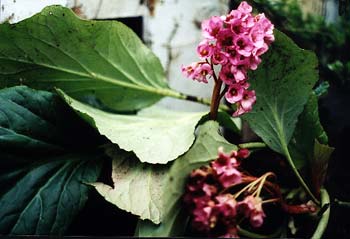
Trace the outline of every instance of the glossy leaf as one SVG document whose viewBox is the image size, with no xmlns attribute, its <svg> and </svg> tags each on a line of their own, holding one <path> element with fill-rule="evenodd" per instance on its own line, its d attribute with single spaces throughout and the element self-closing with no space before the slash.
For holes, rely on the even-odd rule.
<svg viewBox="0 0 350 239">
<path fill-rule="evenodd" d="M 100 171 L 104 153 L 96 150 L 96 145 L 104 141 L 97 135 L 80 119 L 69 109 L 59 97 L 47 92 L 33 90 L 26 87 L 14 87 L 0 90 L 0 217 L 0 234 L 23 234 L 62 235 L 78 212 L 84 205 L 88 195 L 88 187 L 83 182 L 95 182 Z"/>
<path fill-rule="evenodd" d="M 6 87 L 14 85 L 23 84 L 39 89 L 51 89 L 55 87 L 61 88 L 72 97 L 82 99 L 89 97 L 95 97 L 99 101 L 111 108 L 122 111 L 130 111 L 140 109 L 156 102 L 164 96 L 175 93 L 168 88 L 163 69 L 158 58 L 154 55 L 128 27 L 116 21 L 89 21 L 78 18 L 70 9 L 59 6 L 50 6 L 32 17 L 16 24 L 11 25 L 7 23 L 0 25 L 0 87 Z"/>
</svg>

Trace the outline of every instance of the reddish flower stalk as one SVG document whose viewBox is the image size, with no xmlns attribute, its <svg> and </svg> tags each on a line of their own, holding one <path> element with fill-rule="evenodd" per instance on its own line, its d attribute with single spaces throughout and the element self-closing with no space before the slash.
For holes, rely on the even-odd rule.
<svg viewBox="0 0 350 239">
<path fill-rule="evenodd" d="M 269 46 L 274 40 L 273 29 L 274 27 L 264 14 L 252 15 L 252 8 L 247 2 L 242 2 L 236 10 L 232 10 L 228 15 L 222 16 L 214 16 L 209 19 L 202 22 L 202 34 L 205 39 L 198 44 L 197 52 L 202 61 L 195 62 L 187 66 L 182 66 L 182 70 L 186 77 L 208 84 L 208 78 L 213 78 L 215 82 L 212 98 L 210 118 L 215 120 L 217 115 L 218 106 L 223 94 L 230 104 L 236 104 L 236 110 L 232 116 L 239 116 L 247 112 L 251 111 L 252 107 L 256 100 L 255 91 L 248 91 L 249 86 L 247 74 L 248 70 L 256 70 L 261 61 L 260 56 L 266 52 Z M 214 65 L 222 66 L 217 75 L 215 72 Z M 222 84 L 226 84 L 224 89 L 221 93 L 221 88 Z"/>
</svg>

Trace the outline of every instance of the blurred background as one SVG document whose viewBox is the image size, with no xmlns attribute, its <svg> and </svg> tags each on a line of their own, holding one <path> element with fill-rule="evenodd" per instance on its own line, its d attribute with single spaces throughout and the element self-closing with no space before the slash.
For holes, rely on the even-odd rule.
<svg viewBox="0 0 350 239">
<path fill-rule="evenodd" d="M 333 202 L 331 213 L 331 219 L 325 238 L 348 238 L 350 231 L 350 221 L 348 217 L 350 210 L 350 204 L 335 203 L 339 201 L 350 201 L 350 171 L 348 166 L 350 159 L 347 150 L 349 146 L 350 124 L 350 15 L 349 0 L 247 0 L 259 12 L 263 12 L 268 16 L 278 29 L 290 36 L 300 47 L 312 50 L 317 54 L 319 61 L 319 69 L 320 79 L 315 89 L 320 96 L 319 107 L 321 120 L 329 136 L 331 146 L 336 148 L 329 166 L 326 186 L 330 192 Z M 212 87 L 204 84 L 199 84 L 183 77 L 180 68 L 182 64 L 187 64 L 197 60 L 195 49 L 201 39 L 200 24 L 202 20 L 214 15 L 221 15 L 238 6 L 241 1 L 237 0 L 0 0 L 0 22 L 8 21 L 14 23 L 31 16 L 49 5 L 58 4 L 69 7 L 82 18 L 102 20 L 118 20 L 123 22 L 134 30 L 138 35 L 155 53 L 160 59 L 166 72 L 171 87 L 188 94 L 205 97 L 210 97 Z M 92 192 L 92 196 L 83 212 L 73 225 L 68 233 L 72 235 L 131 235 L 135 226 L 136 218 L 117 209 L 103 200 L 99 200 L 98 193 Z M 159 104 L 173 109 L 193 111 L 208 110 L 205 106 L 194 103 L 186 103 L 173 99 L 164 99 Z M 125 218 L 121 223 L 120 217 Z"/>
</svg>

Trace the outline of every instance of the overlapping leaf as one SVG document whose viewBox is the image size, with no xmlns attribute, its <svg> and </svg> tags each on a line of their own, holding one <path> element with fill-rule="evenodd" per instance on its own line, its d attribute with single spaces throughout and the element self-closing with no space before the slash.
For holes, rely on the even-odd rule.
<svg viewBox="0 0 350 239">
<path fill-rule="evenodd" d="M 88 21 L 80 19 L 69 9 L 59 6 L 51 6 L 46 8 L 40 13 L 30 18 L 13 25 L 6 23 L 0 25 L 0 87 L 24 84 L 39 89 L 51 89 L 55 87 L 61 88 L 71 96 L 81 99 L 92 96 L 105 105 L 116 110 L 127 111 L 137 110 L 155 103 L 165 95 L 174 93 L 168 87 L 162 67 L 158 59 L 141 41 L 130 29 L 121 23 L 114 21 Z"/>
<path fill-rule="evenodd" d="M 216 158 L 219 147 L 223 147 L 226 152 L 237 149 L 237 147 L 227 142 L 219 133 L 219 126 L 216 122 L 210 121 L 200 127 L 198 136 L 194 144 L 189 151 L 174 162 L 165 178 L 164 186 L 162 190 L 162 200 L 164 209 L 162 222 L 160 225 L 156 225 L 147 220 L 139 221 L 135 236 L 147 237 L 168 236 L 183 236 L 187 221 L 185 212 L 181 209 L 183 205 L 181 199 L 184 192 L 185 184 L 188 177 L 192 170 L 208 163 Z"/>
<path fill-rule="evenodd" d="M 318 108 L 318 103 L 316 95 L 313 93 L 311 93 L 308 101 L 305 106 L 303 111 L 298 118 L 298 121 L 292 138 L 290 142 L 288 147 L 290 151 L 297 168 L 302 168 L 305 164 L 310 163 L 314 156 L 314 148 L 315 140 L 317 140 L 323 144 L 327 144 L 328 138 L 321 124 L 319 119 Z"/>
<path fill-rule="evenodd" d="M 164 187 L 165 176 L 169 169 L 169 165 L 152 165 L 144 163 L 140 163 L 134 154 L 116 149 L 116 147 L 112 145 L 106 149 L 107 154 L 113 159 L 112 166 L 112 173 L 113 187 L 100 182 L 90 184 L 95 187 L 98 192 L 108 201 L 120 208 L 140 217 L 142 219 L 148 219 L 157 224 L 161 222 L 164 211 L 162 203 L 162 191 Z"/>
<path fill-rule="evenodd" d="M 14 87 L 0 90 L 0 217 L 0 234 L 63 234 L 76 214 L 82 207 L 87 199 L 88 187 L 82 182 L 95 182 L 99 174 L 104 154 L 95 149 L 96 145 L 103 142 L 90 128 L 69 109 L 59 97 L 47 92 L 37 91 L 24 87 Z"/>
<path fill-rule="evenodd" d="M 198 112 L 194 113 L 186 112 L 177 112 L 159 108 L 152 107 L 141 111 L 136 115 L 125 115 L 108 113 L 92 107 L 75 100 L 60 91 L 60 94 L 75 111 L 88 122 L 95 127 L 101 134 L 106 136 L 113 143 L 118 144 L 121 149 L 134 152 L 141 162 L 164 164 L 177 158 L 188 150 L 192 144 L 195 138 L 194 132 L 196 126 L 202 117 L 208 113 Z"/>
</svg>

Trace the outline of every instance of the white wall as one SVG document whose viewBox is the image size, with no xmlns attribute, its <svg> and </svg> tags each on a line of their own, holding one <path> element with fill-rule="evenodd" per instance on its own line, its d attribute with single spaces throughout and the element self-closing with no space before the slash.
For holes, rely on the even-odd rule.
<svg viewBox="0 0 350 239">
<path fill-rule="evenodd" d="M 56 4 L 65 5 L 67 4 L 67 0 L 0 0 L 0 23 L 5 21 L 9 21 L 10 23 L 14 23 L 20 21 L 33 15 L 36 13 L 40 12 L 45 6 L 52 5 Z"/>
</svg>

